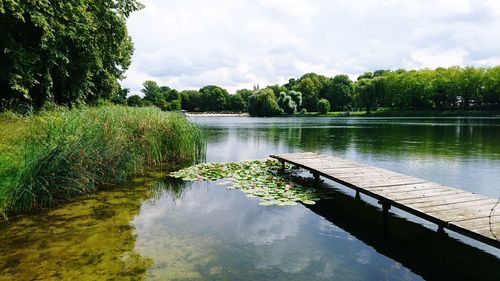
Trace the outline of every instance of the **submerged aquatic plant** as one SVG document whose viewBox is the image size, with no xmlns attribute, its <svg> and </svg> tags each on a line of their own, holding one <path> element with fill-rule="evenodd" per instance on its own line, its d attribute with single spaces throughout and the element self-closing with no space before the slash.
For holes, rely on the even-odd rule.
<svg viewBox="0 0 500 281">
<path fill-rule="evenodd" d="M 170 176 L 189 181 L 213 181 L 226 180 L 216 183 L 229 189 L 238 189 L 245 193 L 248 198 L 260 198 L 260 205 L 294 206 L 299 202 L 306 204 L 315 204 L 315 201 L 331 198 L 331 193 L 326 189 L 313 188 L 313 183 L 296 175 L 292 166 L 286 165 L 284 174 L 280 172 L 281 166 L 279 162 L 272 160 L 252 160 L 250 161 L 244 161 L 224 163 L 205 163 L 193 166 L 171 173 Z"/>
</svg>

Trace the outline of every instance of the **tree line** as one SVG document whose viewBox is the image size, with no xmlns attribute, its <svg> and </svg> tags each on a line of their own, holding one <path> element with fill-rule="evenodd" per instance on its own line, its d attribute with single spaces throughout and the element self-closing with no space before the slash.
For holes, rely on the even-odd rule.
<svg viewBox="0 0 500 281">
<path fill-rule="evenodd" d="M 294 114 L 298 112 L 317 112 L 365 110 L 369 112 L 382 108 L 397 110 L 422 110 L 469 109 L 500 109 L 500 67 L 485 68 L 461 67 L 414 70 L 381 70 L 363 73 L 354 82 L 345 74 L 328 77 L 314 73 L 308 73 L 297 79 L 292 78 L 284 85 L 273 85 L 260 89 L 256 86 L 253 90 L 241 89 L 232 94 L 220 87 L 212 85 L 196 90 L 177 91 L 166 86 L 160 86 L 154 81 L 143 82 L 142 97 L 135 95 L 128 98 L 127 103 L 132 106 L 155 105 L 165 110 L 210 111 L 215 112 L 228 111 L 239 112 L 246 111 L 255 116 L 270 116 L 288 114 Z"/>
</svg>

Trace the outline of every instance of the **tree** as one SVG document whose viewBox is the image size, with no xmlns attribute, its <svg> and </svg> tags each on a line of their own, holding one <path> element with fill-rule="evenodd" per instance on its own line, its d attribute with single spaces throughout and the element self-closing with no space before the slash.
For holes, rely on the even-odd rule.
<svg viewBox="0 0 500 281">
<path fill-rule="evenodd" d="M 180 92 L 181 100 L 181 107 L 186 110 L 191 111 L 196 111 L 200 110 L 202 97 L 200 92 L 196 90 L 185 90 Z"/>
<path fill-rule="evenodd" d="M 328 100 L 326 99 L 320 99 L 317 103 L 317 111 L 321 114 L 327 114 L 330 110 L 330 104 Z"/>
<path fill-rule="evenodd" d="M 301 92 L 292 90 L 288 93 L 292 99 L 295 103 L 297 107 L 297 110 L 302 104 L 302 94 Z"/>
<path fill-rule="evenodd" d="M 306 108 L 309 111 L 315 111 L 317 102 L 320 96 L 320 93 L 323 92 L 328 80 L 325 76 L 319 75 L 315 73 L 307 73 L 300 78 L 298 82 L 291 81 L 294 85 L 292 86 L 292 90 L 298 91 L 302 93 L 302 107 Z"/>
<path fill-rule="evenodd" d="M 283 114 L 283 109 L 282 111 L 277 103 L 276 98 L 272 90 L 268 89 L 262 89 L 264 90 L 259 90 L 255 92 L 249 97 L 248 110 L 250 115 L 262 117 L 263 116 L 274 116 Z"/>
<path fill-rule="evenodd" d="M 369 114 L 373 110 L 377 110 L 377 101 L 376 97 L 375 84 L 372 79 L 363 78 L 363 79 L 357 81 L 355 89 L 355 96 L 356 104 L 360 107 L 364 107 Z"/>
<path fill-rule="evenodd" d="M 249 97 L 253 94 L 253 91 L 251 90 L 245 89 L 241 89 L 236 91 L 236 96 L 240 96 L 242 99 L 244 103 L 244 110 L 247 110 L 248 106 L 248 101 Z"/>
<path fill-rule="evenodd" d="M 297 112 L 297 105 L 291 97 L 291 96 L 286 94 L 285 92 L 281 92 L 277 101 L 278 104 L 283 111 L 287 114 L 293 114 Z"/>
<path fill-rule="evenodd" d="M 181 109 L 181 103 L 180 99 L 175 99 L 170 102 L 170 106 L 169 110 L 172 111 L 180 111 Z"/>
<path fill-rule="evenodd" d="M 484 82 L 484 102 L 490 107 L 500 107 L 500 66 L 496 66 L 498 67 L 491 68 L 487 70 L 483 78 Z"/>
<path fill-rule="evenodd" d="M 276 98 L 278 98 L 280 96 L 281 92 L 285 92 L 287 91 L 286 87 L 276 84 L 276 85 L 267 86 L 266 88 L 271 89 L 273 92 Z"/>
<path fill-rule="evenodd" d="M 347 75 L 337 75 L 328 82 L 327 89 L 325 94 L 325 98 L 329 101 L 331 105 L 334 110 L 342 110 L 348 106 L 351 102 L 353 87 L 352 81 L 350 79 Z"/>
<path fill-rule="evenodd" d="M 155 81 L 149 80 L 148 80 L 143 83 L 143 88 L 141 91 L 144 95 L 144 100 L 150 102 L 154 105 L 159 105 L 159 100 L 164 99 L 163 95 L 162 90 Z"/>
<path fill-rule="evenodd" d="M 226 109 L 228 96 L 229 96 L 228 92 L 220 87 L 212 85 L 202 87 L 199 91 L 202 95 L 202 99 L 201 110 L 204 111 L 221 111 Z"/>
<path fill-rule="evenodd" d="M 127 88 L 120 88 L 120 91 L 119 89 L 111 100 L 113 103 L 117 104 L 126 105 L 127 103 L 127 95 L 129 94 L 130 90 Z"/>
<path fill-rule="evenodd" d="M 143 101 L 140 96 L 136 95 L 133 95 L 129 97 L 128 96 L 127 103 L 128 106 L 139 107 L 143 106 Z"/>
<path fill-rule="evenodd" d="M 246 104 L 243 99 L 240 95 L 234 94 L 236 95 L 229 95 L 228 98 L 228 110 L 237 112 L 241 112 L 246 110 Z"/>
<path fill-rule="evenodd" d="M 142 8 L 141 4 L 135 0 L 69 1 L 57 1 L 53 0 L 39 1 L 11 0 L 0 2 L 0 61 L 0 92 L 2 96 L 0 107 L 11 103 L 40 107 L 47 101 L 70 106 L 81 103 L 95 104 L 98 99 L 111 99 L 119 89 L 118 81 L 130 64 L 133 46 L 126 27 L 126 19 L 132 12 Z"/>
</svg>

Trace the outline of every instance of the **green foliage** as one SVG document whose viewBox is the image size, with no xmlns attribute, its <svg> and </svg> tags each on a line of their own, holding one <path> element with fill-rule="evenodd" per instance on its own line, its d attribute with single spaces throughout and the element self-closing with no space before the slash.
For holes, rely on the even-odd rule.
<svg viewBox="0 0 500 281">
<path fill-rule="evenodd" d="M 244 110 L 247 111 L 248 109 L 248 102 L 249 98 L 253 93 L 253 91 L 248 89 L 241 89 L 236 91 L 236 96 L 242 97 L 241 98 L 244 104 Z"/>
<path fill-rule="evenodd" d="M 22 111 L 25 107 L 41 108 L 46 101 L 72 106 L 84 103 L 95 104 L 98 99 L 111 99 L 119 89 L 118 81 L 130 64 L 133 46 L 126 27 L 126 19 L 130 13 L 143 7 L 137 0 L 67 1 L 44 0 L 40 1 L 10 0 L 0 2 L 0 66 L 0 92 L 2 96 L 0 103 L 0 109 L 9 108 Z"/>
<path fill-rule="evenodd" d="M 228 105 L 227 109 L 231 111 L 241 112 L 246 110 L 246 104 L 243 99 L 240 95 L 236 94 L 237 95 L 229 95 L 228 98 Z"/>
<path fill-rule="evenodd" d="M 287 114 L 295 114 L 297 111 L 297 105 L 290 95 L 288 95 L 284 92 L 281 92 L 277 101 L 278 104 L 283 111 Z"/>
<path fill-rule="evenodd" d="M 170 102 L 170 111 L 180 111 L 181 109 L 181 101 L 179 99 L 175 99 Z"/>
<path fill-rule="evenodd" d="M 280 115 L 272 103 L 276 102 L 283 112 L 292 114 L 303 109 L 313 112 L 317 110 L 318 99 L 327 99 L 333 111 L 351 111 L 351 109 L 364 109 L 369 113 L 381 108 L 389 108 L 393 110 L 412 110 L 481 109 L 494 110 L 500 108 L 500 67 L 484 68 L 472 68 L 449 67 L 444 68 L 417 70 L 377 70 L 373 72 L 367 72 L 359 76 L 357 81 L 353 82 L 347 75 L 337 75 L 331 79 L 314 73 L 305 74 L 299 79 L 290 79 L 286 85 L 272 85 L 265 88 L 266 92 L 273 93 L 274 97 L 256 97 L 253 91 L 245 89 L 238 90 L 235 95 L 229 95 L 226 90 L 216 86 L 207 86 L 198 91 L 185 91 L 179 92 L 164 86 L 159 86 L 155 83 L 150 87 L 153 91 L 144 91 L 145 95 L 144 105 L 160 105 L 155 101 L 163 99 L 170 104 L 173 100 L 180 100 L 183 109 L 190 111 L 238 111 L 248 110 L 259 116 Z M 258 109 L 257 103 L 264 104 L 264 109 Z M 146 94 L 151 92 L 160 94 Z M 159 98 L 145 98 L 150 96 Z"/>
<path fill-rule="evenodd" d="M 17 120 L 16 139 L 0 139 L 0 150 L 3 145 L 9 145 L 9 153 L 3 151 L 0 160 L 0 211 L 4 213 L 25 211 L 55 205 L 75 196 L 92 192 L 101 187 L 124 181 L 126 177 L 152 165 L 159 165 L 168 161 L 191 161 L 203 150 L 204 144 L 200 130 L 180 114 L 166 113 L 150 108 L 137 109 L 128 107 L 104 107 L 75 110 L 61 110 L 43 113 L 39 115 L 23 117 Z M 0 123 L 2 127 L 6 124 Z"/>
<path fill-rule="evenodd" d="M 351 103 L 353 87 L 353 83 L 347 75 L 336 75 L 334 78 L 329 80 L 327 84 L 326 88 L 324 92 L 325 94 L 325 98 L 329 101 L 332 106 L 332 109 L 337 110 L 343 110 Z"/>
<path fill-rule="evenodd" d="M 317 104 L 317 111 L 322 114 L 327 114 L 330 110 L 330 104 L 328 100 L 326 99 L 320 99 Z"/>
<path fill-rule="evenodd" d="M 203 111 L 221 111 L 226 109 L 228 96 L 229 96 L 228 92 L 220 87 L 212 85 L 210 85 L 202 88 L 198 91 L 202 94 L 202 98 L 200 108 Z"/>
<path fill-rule="evenodd" d="M 292 90 L 287 94 L 290 96 L 297 106 L 297 110 L 302 104 L 302 94 L 301 92 Z"/>
<path fill-rule="evenodd" d="M 281 86 L 277 84 L 273 85 L 271 85 L 266 87 L 266 89 L 268 89 L 272 90 L 276 98 L 280 98 L 279 97 L 282 92 L 287 92 L 287 88 L 285 86 Z"/>
<path fill-rule="evenodd" d="M 127 105 L 133 107 L 139 107 L 143 106 L 143 101 L 141 97 L 137 95 L 133 95 L 129 97 L 128 97 L 127 101 Z"/>
<path fill-rule="evenodd" d="M 129 94 L 130 90 L 127 88 L 119 88 L 121 89 L 117 91 L 111 100 L 114 104 L 125 105 L 127 104 L 127 95 Z"/>
<path fill-rule="evenodd" d="M 296 91 L 301 92 L 302 96 L 302 107 L 306 108 L 309 111 L 315 111 L 317 102 L 327 83 L 328 78 L 322 75 L 319 75 L 315 73 L 308 73 L 303 75 L 300 79 L 296 80 L 294 79 L 290 79 L 289 83 L 285 85 L 287 89 Z"/>
<path fill-rule="evenodd" d="M 151 104 L 155 105 L 159 105 L 160 100 L 164 99 L 162 90 L 158 84 L 154 81 L 148 80 L 143 83 L 143 88 L 141 91 L 144 95 L 144 100 L 147 101 L 151 102 Z"/>
<path fill-rule="evenodd" d="M 260 198 L 260 205 L 294 206 L 299 202 L 306 204 L 313 204 L 321 199 L 327 199 L 333 196 L 326 189 L 322 190 L 315 188 L 314 182 L 308 181 L 293 174 L 293 170 L 291 166 L 287 166 L 287 173 L 279 173 L 281 166 L 279 162 L 271 160 L 255 160 L 253 161 L 245 161 L 225 163 L 205 163 L 186 168 L 170 174 L 173 177 L 180 178 L 191 181 L 212 181 L 225 179 L 228 181 L 217 183 L 229 189 L 238 189 L 247 194 L 248 198 Z"/>
<path fill-rule="evenodd" d="M 186 90 L 180 92 L 182 108 L 189 111 L 199 111 L 202 101 L 202 95 L 199 91 L 195 90 Z"/>
<path fill-rule="evenodd" d="M 283 110 L 279 106 L 276 100 L 276 98 L 272 90 L 268 89 L 262 89 L 264 90 L 259 90 L 253 93 L 249 98 L 248 107 L 248 111 L 250 115 L 262 117 L 263 116 L 274 116 L 283 114 Z"/>
</svg>

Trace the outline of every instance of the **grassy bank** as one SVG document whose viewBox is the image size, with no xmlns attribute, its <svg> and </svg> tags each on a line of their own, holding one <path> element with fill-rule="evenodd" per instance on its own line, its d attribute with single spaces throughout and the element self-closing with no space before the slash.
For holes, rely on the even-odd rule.
<svg viewBox="0 0 500 281">
<path fill-rule="evenodd" d="M 30 116 L 19 116 L 9 113 L 3 113 L 0 117 L 0 210 L 4 216 L 9 213 L 23 212 L 58 204 L 78 195 L 89 193 L 106 186 L 124 181 L 129 176 L 139 172 L 149 166 L 158 165 L 171 161 L 191 161 L 204 147 L 203 137 L 199 128 L 189 122 L 184 116 L 174 113 L 166 113 L 156 109 L 148 108 L 139 109 L 124 107 L 101 107 L 75 110 L 58 110 Z"/>
</svg>

